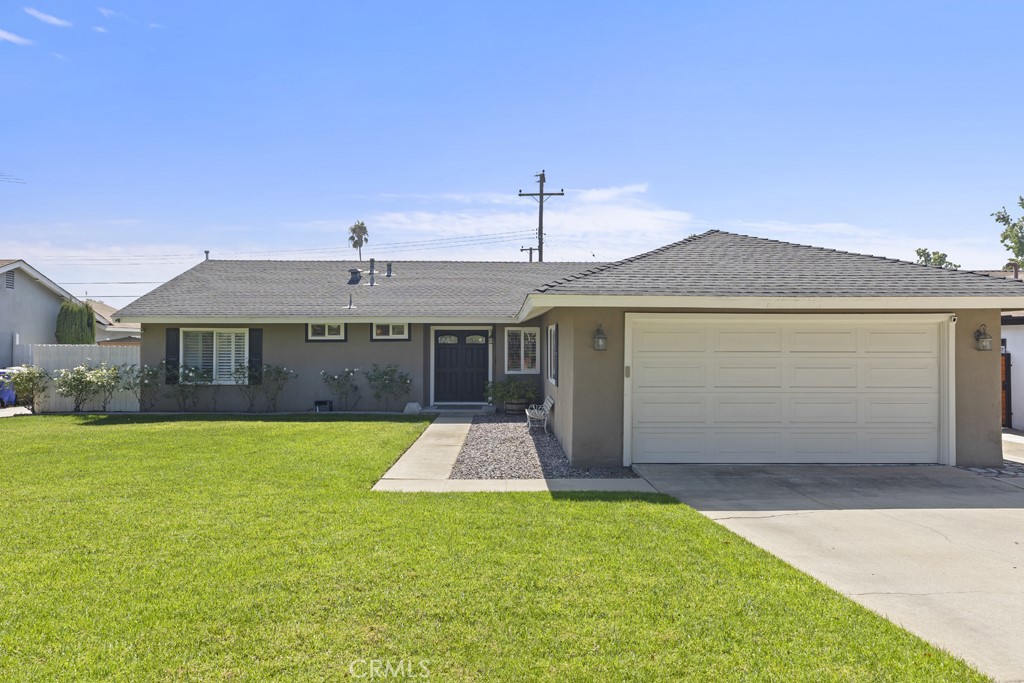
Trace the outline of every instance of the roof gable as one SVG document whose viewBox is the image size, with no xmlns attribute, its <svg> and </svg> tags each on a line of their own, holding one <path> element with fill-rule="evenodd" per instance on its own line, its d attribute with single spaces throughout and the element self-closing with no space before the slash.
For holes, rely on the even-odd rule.
<svg viewBox="0 0 1024 683">
<path fill-rule="evenodd" d="M 601 295 L 667 295 L 705 297 L 993 297 L 1024 296 L 1024 282 L 965 271 L 956 271 L 891 259 L 711 230 L 652 251 L 614 263 L 592 267 L 580 273 L 552 281 L 534 291 L 546 294 Z"/>
</svg>

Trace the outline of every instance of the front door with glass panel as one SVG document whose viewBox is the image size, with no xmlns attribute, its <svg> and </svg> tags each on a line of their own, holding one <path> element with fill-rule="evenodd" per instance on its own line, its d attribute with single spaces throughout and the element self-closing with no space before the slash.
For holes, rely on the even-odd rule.
<svg viewBox="0 0 1024 683">
<path fill-rule="evenodd" d="M 484 389 L 488 378 L 488 336 L 485 330 L 434 330 L 434 402 L 439 403 L 482 403 L 486 401 Z"/>
</svg>

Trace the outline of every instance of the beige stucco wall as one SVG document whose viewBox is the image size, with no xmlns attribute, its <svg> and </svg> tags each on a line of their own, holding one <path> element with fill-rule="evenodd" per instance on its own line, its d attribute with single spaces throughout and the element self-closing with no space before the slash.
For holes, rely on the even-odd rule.
<svg viewBox="0 0 1024 683">
<path fill-rule="evenodd" d="M 371 341 L 369 323 L 347 325 L 345 342 L 305 342 L 304 324 L 276 324 L 252 325 L 263 329 L 263 363 L 281 365 L 298 372 L 298 377 L 286 385 L 278 401 L 280 411 L 303 411 L 311 409 L 315 400 L 330 400 L 334 398 L 320 378 L 320 370 L 339 371 L 348 368 L 370 369 L 373 362 L 381 363 L 394 362 L 413 379 L 411 391 L 405 401 L 417 401 L 425 405 L 429 390 L 428 371 L 424 368 L 426 340 L 423 325 L 411 325 L 409 341 Z M 167 327 L 192 328 L 242 327 L 237 325 L 167 325 L 145 324 L 144 328 L 141 360 L 144 364 L 157 365 L 165 356 L 165 331 Z M 218 392 L 217 411 L 235 411 L 245 409 L 239 388 L 224 385 Z M 369 392 L 364 379 L 358 381 L 360 398 L 355 410 L 376 410 L 380 408 Z M 176 408 L 173 398 L 164 397 L 156 406 L 156 410 L 172 410 Z M 204 397 L 199 406 L 200 411 L 210 409 L 211 388 L 203 388 Z M 401 410 L 404 404 L 391 409 Z"/>
<path fill-rule="evenodd" d="M 1002 461 L 1000 370 L 1000 312 L 996 310 L 971 310 L 959 312 L 956 327 L 956 434 L 957 464 L 961 466 L 1000 466 Z M 981 352 L 976 349 L 975 334 L 981 324 L 985 324 L 989 335 L 993 337 L 993 351 Z"/>
<path fill-rule="evenodd" d="M 561 320 L 565 326 L 573 329 L 572 357 L 562 351 L 562 375 L 572 368 L 572 417 L 555 416 L 556 433 L 572 463 L 581 466 L 613 466 L 622 464 L 625 310 L 616 308 L 578 308 L 574 309 L 557 309 L 544 315 L 543 320 Z M 957 464 L 967 466 L 993 466 L 1002 462 L 999 359 L 998 345 L 1000 324 L 999 310 L 969 310 L 957 312 L 956 341 L 956 424 Z M 995 349 L 989 353 L 975 350 L 974 333 L 982 323 L 986 324 L 990 335 L 995 338 Z M 599 322 L 608 336 L 608 351 L 600 352 L 592 350 L 592 336 Z M 708 312 L 683 309 L 667 310 L 661 309 L 657 312 Z M 866 313 L 892 313 L 892 311 L 860 311 Z M 631 312 L 644 312 L 651 309 L 631 309 Z M 851 311 L 830 311 L 845 314 Z"/>
<path fill-rule="evenodd" d="M 412 376 L 413 384 L 406 401 L 414 401 L 426 406 L 430 404 L 432 326 L 420 324 L 410 325 L 410 341 L 371 341 L 371 328 L 369 323 L 348 323 L 346 331 L 347 340 L 343 342 L 305 342 L 304 323 L 251 325 L 263 329 L 263 363 L 282 365 L 299 373 L 299 377 L 289 383 L 279 398 L 279 411 L 302 411 L 310 409 L 314 401 L 333 399 L 320 378 L 320 370 L 337 371 L 347 368 L 369 369 L 373 363 L 398 363 L 401 369 Z M 170 325 L 145 324 L 141 357 L 143 364 L 157 365 L 165 356 L 165 331 L 167 327 L 190 328 L 236 328 L 245 326 L 198 323 Z M 505 378 L 504 339 L 504 325 L 468 324 L 460 326 L 443 326 L 463 329 L 494 328 L 494 342 L 491 348 L 491 376 L 499 380 Z M 224 385 L 218 392 L 216 410 L 221 411 L 243 410 L 244 404 L 239 389 Z M 376 410 L 381 408 L 368 392 L 364 379 L 359 379 L 361 398 L 355 410 Z M 159 410 L 175 410 L 174 398 L 163 397 L 155 408 Z M 199 406 L 200 410 L 210 410 L 212 389 L 203 388 L 204 397 Z M 541 385 L 541 374 L 531 375 L 516 375 L 518 379 Z M 398 410 L 404 406 L 391 406 Z"/>
</svg>

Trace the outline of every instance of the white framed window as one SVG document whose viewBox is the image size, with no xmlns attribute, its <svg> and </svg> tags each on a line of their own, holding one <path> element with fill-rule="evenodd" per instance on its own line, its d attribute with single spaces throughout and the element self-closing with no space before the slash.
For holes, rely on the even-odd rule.
<svg viewBox="0 0 1024 683">
<path fill-rule="evenodd" d="M 548 326 L 547 331 L 547 378 L 552 384 L 557 385 L 558 381 L 558 364 L 559 360 L 558 355 L 559 351 L 558 346 L 558 324 L 553 324 Z"/>
<path fill-rule="evenodd" d="M 535 327 L 511 327 L 505 329 L 505 374 L 539 374 L 538 342 L 540 329 Z"/>
<path fill-rule="evenodd" d="M 410 335 L 409 325 L 404 323 L 374 323 L 372 326 L 372 340 L 410 340 Z"/>
<path fill-rule="evenodd" d="M 332 323 L 308 323 L 306 333 L 307 341 L 344 341 L 346 337 L 346 324 L 339 322 Z"/>
<path fill-rule="evenodd" d="M 248 365 L 248 329 L 181 329 L 180 368 L 190 367 L 209 373 L 214 384 L 235 384 L 233 373 L 237 365 Z"/>
</svg>

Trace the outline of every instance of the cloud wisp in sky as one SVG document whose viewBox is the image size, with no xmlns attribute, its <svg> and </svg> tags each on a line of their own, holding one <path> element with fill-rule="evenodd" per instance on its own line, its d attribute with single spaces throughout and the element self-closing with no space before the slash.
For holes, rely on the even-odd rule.
<svg viewBox="0 0 1024 683">
<path fill-rule="evenodd" d="M 32 45 L 33 41 L 22 37 L 13 33 L 0 29 L 0 41 L 13 43 L 13 44 L 25 46 Z"/>
<path fill-rule="evenodd" d="M 44 13 L 34 8 L 29 7 L 25 7 L 24 10 L 27 14 L 44 23 L 55 26 L 67 28 L 73 26 L 72 22 L 65 20 L 49 14 Z"/>
</svg>

